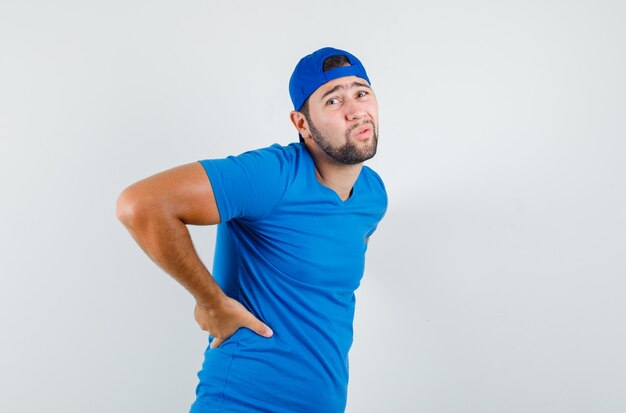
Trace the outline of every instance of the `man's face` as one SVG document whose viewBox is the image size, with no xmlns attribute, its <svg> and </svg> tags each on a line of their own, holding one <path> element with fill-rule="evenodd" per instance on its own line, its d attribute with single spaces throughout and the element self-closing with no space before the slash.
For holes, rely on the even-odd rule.
<svg viewBox="0 0 626 413">
<path fill-rule="evenodd" d="M 355 76 L 337 78 L 321 86 L 308 98 L 309 115 L 307 119 L 311 136 L 315 144 L 329 157 L 337 162 L 345 164 L 357 164 L 373 157 L 377 151 L 378 133 L 378 108 L 376 96 L 366 81 Z"/>
</svg>

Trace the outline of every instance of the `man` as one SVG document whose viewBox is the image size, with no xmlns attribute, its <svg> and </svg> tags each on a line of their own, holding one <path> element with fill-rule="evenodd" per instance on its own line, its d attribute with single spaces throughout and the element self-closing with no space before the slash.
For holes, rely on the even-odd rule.
<svg viewBox="0 0 626 413">
<path fill-rule="evenodd" d="M 151 259 L 184 286 L 196 299 L 195 318 L 202 329 L 211 333 L 191 412 L 303 412 L 332 413 L 345 411 L 348 377 L 348 352 L 352 343 L 355 291 L 363 274 L 367 241 L 386 211 L 387 197 L 381 178 L 362 163 L 376 154 L 378 135 L 378 105 L 363 65 L 354 55 L 341 50 L 325 47 L 301 59 L 292 75 L 289 87 L 295 110 L 289 115 L 300 136 L 300 143 L 278 145 L 222 159 L 195 162 L 154 175 L 125 189 L 118 200 L 118 216 Z M 193 247 L 186 225 L 208 225 L 219 224 L 213 275 L 203 265 Z"/>
</svg>

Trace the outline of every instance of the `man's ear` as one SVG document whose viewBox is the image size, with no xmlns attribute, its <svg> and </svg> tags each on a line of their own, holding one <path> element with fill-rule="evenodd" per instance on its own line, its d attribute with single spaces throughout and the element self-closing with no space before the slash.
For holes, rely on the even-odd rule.
<svg viewBox="0 0 626 413">
<path fill-rule="evenodd" d="M 310 135 L 309 131 L 308 124 L 304 115 L 300 112 L 295 110 L 290 112 L 290 119 L 294 126 L 300 134 L 305 138 Z"/>
</svg>

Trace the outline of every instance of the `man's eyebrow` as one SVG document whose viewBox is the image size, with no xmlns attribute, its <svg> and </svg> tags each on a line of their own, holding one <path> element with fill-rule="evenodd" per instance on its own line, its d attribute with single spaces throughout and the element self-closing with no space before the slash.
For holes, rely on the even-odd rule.
<svg viewBox="0 0 626 413">
<path fill-rule="evenodd" d="M 320 99 L 321 101 L 329 95 L 336 92 L 338 90 L 342 89 L 346 89 L 346 86 L 345 86 L 341 84 L 334 87 L 328 91 L 324 93 Z M 350 85 L 350 88 L 361 87 L 365 87 L 369 89 L 371 89 L 371 88 L 368 84 L 356 81 Z"/>
</svg>

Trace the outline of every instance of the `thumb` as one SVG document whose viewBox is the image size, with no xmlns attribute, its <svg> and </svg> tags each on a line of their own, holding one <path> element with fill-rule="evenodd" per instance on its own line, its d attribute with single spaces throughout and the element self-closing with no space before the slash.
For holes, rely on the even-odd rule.
<svg viewBox="0 0 626 413">
<path fill-rule="evenodd" d="M 223 342 L 225 340 L 215 337 L 212 341 L 210 345 L 210 347 L 211 349 L 219 347 Z"/>
<path fill-rule="evenodd" d="M 253 325 L 251 325 L 247 327 L 260 335 L 267 338 L 272 337 L 273 333 L 273 331 L 265 324 L 256 318 L 252 324 Z"/>
</svg>

